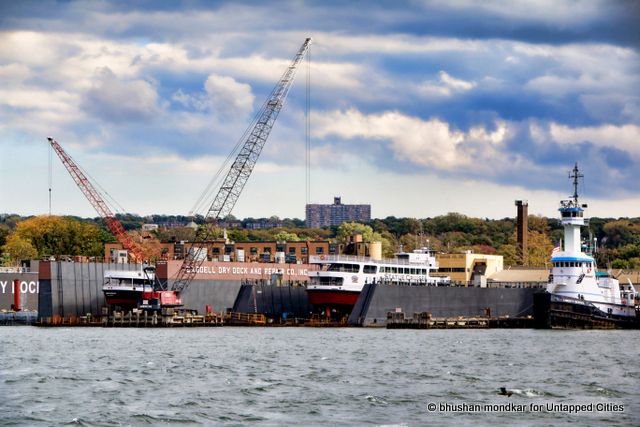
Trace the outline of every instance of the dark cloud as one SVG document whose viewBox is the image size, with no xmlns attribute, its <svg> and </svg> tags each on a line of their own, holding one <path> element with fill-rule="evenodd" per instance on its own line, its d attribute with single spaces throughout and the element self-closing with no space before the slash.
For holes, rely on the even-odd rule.
<svg viewBox="0 0 640 427">
<path fill-rule="evenodd" d="M 453 37 L 467 39 L 503 39 L 518 40 L 530 43 L 548 43 L 603 42 L 637 47 L 640 39 L 640 31 L 637 23 L 640 19 L 640 4 L 635 0 L 607 1 L 569 1 L 555 3 L 555 10 L 542 10 L 550 3 L 518 2 L 511 4 L 495 1 L 478 2 L 410 1 L 361 1 L 263 2 L 230 0 L 211 2 L 206 0 L 105 2 L 27 0 L 18 2 L 0 1 L 0 28 L 14 28 L 27 24 L 33 28 L 45 26 L 53 29 L 67 26 L 71 20 L 88 30 L 96 23 L 80 18 L 100 14 L 125 14 L 134 12 L 149 15 L 150 20 L 138 22 L 135 26 L 120 25 L 104 26 L 105 34 L 134 37 L 143 35 L 161 40 L 196 31 L 206 31 L 206 27 L 195 24 L 180 31 L 180 27 L 162 28 L 154 25 L 153 14 L 174 12 L 191 13 L 213 12 L 226 18 L 216 22 L 218 31 L 231 31 L 239 28 L 258 31 L 279 30 L 284 26 L 295 31 L 337 31 L 348 34 L 365 30 L 374 33 L 393 33 Z"/>
</svg>

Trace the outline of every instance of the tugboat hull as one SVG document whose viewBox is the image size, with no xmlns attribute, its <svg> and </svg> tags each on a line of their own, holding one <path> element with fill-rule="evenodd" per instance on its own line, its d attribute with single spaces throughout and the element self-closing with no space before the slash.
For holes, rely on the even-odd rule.
<svg viewBox="0 0 640 427">
<path fill-rule="evenodd" d="M 534 303 L 533 307 L 535 327 L 543 329 L 555 328 L 574 329 L 640 329 L 640 313 L 636 310 L 636 316 L 619 316 L 606 313 L 588 301 L 555 295 L 546 292 L 534 294 Z"/>
</svg>

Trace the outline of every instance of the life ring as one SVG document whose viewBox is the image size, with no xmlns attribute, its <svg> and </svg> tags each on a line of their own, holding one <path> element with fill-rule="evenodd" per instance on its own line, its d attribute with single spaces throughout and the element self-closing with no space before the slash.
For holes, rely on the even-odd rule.
<svg viewBox="0 0 640 427">
<path fill-rule="evenodd" d="M 325 258 L 325 256 L 324 255 L 320 255 L 320 260 L 324 260 Z"/>
<path fill-rule="evenodd" d="M 621 305 L 627 305 L 627 301 L 626 299 L 622 299 L 621 303 L 623 304 Z"/>
<path fill-rule="evenodd" d="M 588 267 L 587 272 L 587 273 L 591 273 L 591 267 Z"/>
</svg>

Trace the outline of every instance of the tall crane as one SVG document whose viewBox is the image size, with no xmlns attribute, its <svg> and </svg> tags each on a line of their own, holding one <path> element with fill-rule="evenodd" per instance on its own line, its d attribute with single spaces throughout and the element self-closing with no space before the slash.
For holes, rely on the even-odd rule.
<svg viewBox="0 0 640 427">
<path fill-rule="evenodd" d="M 283 106 L 295 77 L 298 65 L 303 61 L 311 43 L 311 38 L 306 38 L 304 42 L 264 103 L 256 117 L 244 134 L 246 138 L 237 156 L 228 171 L 205 217 L 205 221 L 213 222 L 225 217 L 230 213 L 237 201 L 257 161 L 279 113 Z M 185 289 L 193 279 L 206 257 L 198 256 L 187 253 L 171 289 L 179 293 Z M 206 241 L 211 237 L 211 230 L 206 226 L 206 231 L 196 238 L 194 244 Z"/>
<path fill-rule="evenodd" d="M 142 262 L 144 258 L 144 253 L 141 247 L 127 234 L 119 220 L 115 216 L 96 189 L 77 164 L 52 137 L 48 137 L 48 141 L 77 185 L 84 194 L 106 224 L 109 230 L 129 253 L 132 258 L 138 262 Z"/>
</svg>

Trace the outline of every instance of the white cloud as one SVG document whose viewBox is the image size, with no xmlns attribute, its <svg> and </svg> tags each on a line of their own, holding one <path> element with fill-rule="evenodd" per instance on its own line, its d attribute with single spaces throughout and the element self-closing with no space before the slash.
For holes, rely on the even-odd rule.
<svg viewBox="0 0 640 427">
<path fill-rule="evenodd" d="M 453 77 L 444 71 L 440 71 L 438 74 L 439 78 L 439 83 L 432 80 L 426 81 L 420 85 L 419 84 L 418 90 L 424 97 L 448 97 L 456 93 L 465 92 L 470 90 L 476 87 L 476 83 L 472 81 L 467 81 Z"/>
<path fill-rule="evenodd" d="M 17 63 L 13 63 L 5 65 L 0 65 L 0 85 L 5 86 L 11 83 L 20 83 L 31 76 L 31 71 L 26 65 Z"/>
<path fill-rule="evenodd" d="M 470 82 L 460 79 L 454 78 L 444 71 L 440 71 L 439 75 L 441 82 L 451 89 L 459 91 L 467 91 L 472 89 L 476 86 L 476 82 Z"/>
<path fill-rule="evenodd" d="M 609 125 L 578 127 L 572 128 L 565 125 L 555 123 L 551 123 L 550 128 L 550 133 L 554 140 L 563 144 L 573 144 L 585 142 L 590 142 L 599 147 L 613 147 L 625 151 L 634 157 L 640 160 L 640 126 L 630 124 L 621 126 Z"/>
<path fill-rule="evenodd" d="M 254 99 L 250 85 L 238 82 L 231 77 L 212 74 L 210 74 L 205 83 L 205 89 L 208 95 L 215 113 L 224 116 L 232 116 L 238 113 L 246 114 L 252 110 Z"/>
<path fill-rule="evenodd" d="M 372 140 L 388 141 L 396 159 L 409 162 L 435 170 L 453 171 L 461 167 L 489 168 L 483 165 L 482 160 L 493 159 L 507 135 L 507 125 L 502 122 L 497 123 L 496 131 L 490 132 L 482 127 L 474 127 L 466 133 L 451 129 L 448 123 L 438 119 L 423 120 L 394 111 L 366 115 L 354 109 L 345 112 L 337 111 L 314 115 L 314 137 L 327 138 L 333 135 L 346 139 L 362 138 Z M 492 161 L 493 166 L 500 159 L 496 157 Z"/>
<path fill-rule="evenodd" d="M 85 95 L 83 102 L 83 107 L 98 117 L 114 122 L 121 122 L 151 119 L 159 113 L 158 96 L 156 90 L 149 82 L 142 80 L 120 80 L 107 66 L 98 72 L 94 86 Z"/>
</svg>

